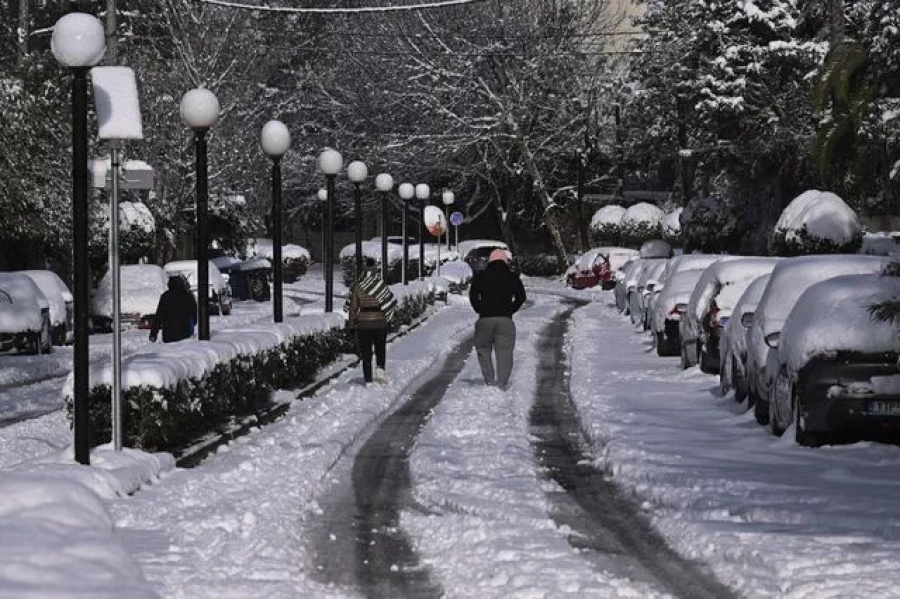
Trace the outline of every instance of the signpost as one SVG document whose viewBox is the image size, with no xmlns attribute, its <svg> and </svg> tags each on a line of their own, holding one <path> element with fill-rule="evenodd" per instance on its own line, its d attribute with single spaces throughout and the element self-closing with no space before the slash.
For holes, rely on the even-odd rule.
<svg viewBox="0 0 900 599">
<path fill-rule="evenodd" d="M 110 202 L 109 269 L 112 276 L 113 332 L 112 383 L 112 438 L 115 451 L 122 450 L 121 371 L 121 332 L 120 319 L 121 303 L 120 292 L 119 243 L 119 190 L 123 185 L 127 189 L 150 189 L 152 185 L 152 168 L 135 168 L 136 177 L 122 176 L 120 154 L 123 140 L 143 140 L 142 122 L 135 75 L 131 68 L 114 66 L 93 67 L 91 73 L 92 77 L 99 138 L 108 141 L 111 153 L 109 165 L 103 175 L 94 177 L 95 186 L 98 178 L 102 180 L 105 188 L 108 177 L 110 184 Z"/>
<path fill-rule="evenodd" d="M 458 211 L 454 211 L 450 216 L 450 223 L 454 226 L 455 240 L 456 251 L 458 252 L 458 245 L 459 241 L 458 236 L 458 229 L 459 225 L 463 224 L 464 220 L 464 215 Z"/>
</svg>

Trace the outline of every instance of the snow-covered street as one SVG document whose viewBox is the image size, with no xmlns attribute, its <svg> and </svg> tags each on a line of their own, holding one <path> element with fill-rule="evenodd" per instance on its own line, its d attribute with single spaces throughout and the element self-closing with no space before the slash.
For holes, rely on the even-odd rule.
<svg viewBox="0 0 900 599">
<path fill-rule="evenodd" d="M 0 528 L 22 545 L 1 573 L 0 596 L 322 597 L 387 596 L 502 597 L 646 597 L 651 596 L 900 597 L 897 541 L 900 504 L 895 491 L 900 448 L 870 443 L 807 450 L 769 434 L 730 396 L 720 397 L 716 378 L 654 355 L 648 333 L 639 333 L 615 310 L 610 292 L 568 290 L 552 280 L 530 279 L 528 304 L 516 318 L 518 337 L 513 381 L 507 393 L 484 386 L 470 344 L 475 317 L 464 297 L 453 296 L 421 326 L 394 340 L 388 350 L 389 385 L 363 388 L 359 369 L 345 371 L 307 400 L 295 401 L 285 417 L 227 445 L 194 469 L 173 469 L 171 461 L 128 453 L 118 458 L 136 467 L 104 471 L 114 477 L 137 476 L 144 483 L 135 493 L 110 493 L 100 501 L 109 514 L 120 563 L 102 555 L 64 560 L 15 527 L 21 511 L 0 508 Z M 538 412 L 549 394 L 559 406 L 569 397 L 578 417 L 575 430 L 566 431 L 584 482 L 592 477 L 616 484 L 614 501 L 623 502 L 623 522 L 603 522 L 574 488 L 564 488 L 541 431 L 553 427 Z M 35 420 L 0 429 L 6 478 L 47 471 L 47 463 L 65 461 L 46 452 L 39 464 L 12 459 L 6 448 L 67 443 L 60 423 L 42 430 Z M 375 441 L 401 416 L 412 439 Z M 546 371 L 554 334 L 564 357 L 555 375 Z M 66 479 L 90 480 L 81 467 L 55 465 L 54 470 L 80 470 Z M 405 415 L 404 408 L 426 400 L 435 404 Z M 98 449 L 95 470 L 101 470 L 109 449 Z M 43 568 L 35 567 L 36 550 L 44 550 Z M 694 572 L 688 584 L 678 570 Z M 30 574 L 12 575 L 25 563 Z"/>
</svg>

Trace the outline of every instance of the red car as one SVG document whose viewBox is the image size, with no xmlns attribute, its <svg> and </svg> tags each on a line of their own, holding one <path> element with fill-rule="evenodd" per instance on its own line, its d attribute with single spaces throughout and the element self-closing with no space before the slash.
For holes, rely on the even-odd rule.
<svg viewBox="0 0 900 599">
<path fill-rule="evenodd" d="M 574 266 L 574 272 L 569 275 L 569 284 L 576 289 L 583 289 L 600 285 L 602 289 L 607 290 L 613 289 L 615 285 L 615 272 L 630 259 L 638 255 L 638 251 L 627 248 L 604 246 L 587 250 L 577 261 Z"/>
</svg>

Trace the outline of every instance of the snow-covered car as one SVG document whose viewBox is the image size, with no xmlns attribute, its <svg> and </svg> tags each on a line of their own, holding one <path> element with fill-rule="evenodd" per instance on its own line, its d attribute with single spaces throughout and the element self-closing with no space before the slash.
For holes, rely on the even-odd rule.
<svg viewBox="0 0 900 599">
<path fill-rule="evenodd" d="M 680 352 L 680 335 L 679 326 L 682 316 L 686 310 L 693 290 L 705 269 L 699 268 L 695 269 L 680 270 L 670 277 L 652 306 L 651 331 L 655 339 L 656 351 L 659 356 L 678 356 Z"/>
<path fill-rule="evenodd" d="M 734 398 L 739 404 L 747 398 L 748 389 L 745 369 L 747 354 L 746 334 L 752 321 L 754 311 L 771 275 L 765 274 L 753 280 L 735 304 L 731 317 L 724 327 L 720 344 L 720 365 L 719 369 L 720 383 L 720 390 L 724 396 L 731 388 L 735 389 Z"/>
<path fill-rule="evenodd" d="M 674 250 L 668 242 L 659 239 L 647 240 L 642 244 L 639 250 L 639 254 L 641 258 L 663 258 L 667 259 L 674 256 Z"/>
<path fill-rule="evenodd" d="M 209 308 L 211 314 L 222 315 L 230 315 L 232 310 L 232 298 L 230 286 L 215 264 L 210 261 L 208 266 Z M 199 301 L 198 294 L 198 266 L 196 260 L 181 260 L 169 262 L 163 267 L 167 277 L 179 274 L 185 277 L 195 298 Z"/>
<path fill-rule="evenodd" d="M 152 264 L 120 265 L 120 321 L 122 328 L 136 328 L 147 329 L 151 328 L 160 296 L 167 288 L 167 277 L 162 267 Z M 91 322 L 94 332 L 111 332 L 113 323 L 112 290 L 112 277 L 108 271 L 99 282 L 91 300 Z"/>
<path fill-rule="evenodd" d="M 615 284 L 615 274 L 624 264 L 633 259 L 639 257 L 639 251 L 628 248 L 613 246 L 607 246 L 601 248 L 600 256 L 594 262 L 591 269 L 598 279 L 601 290 L 610 290 L 614 288 Z"/>
<path fill-rule="evenodd" d="M 0 276 L 0 351 L 16 350 L 32 354 L 48 353 L 52 351 L 50 305 L 47 299 L 36 283 L 26 275 L 16 272 L 2 272 Z"/>
<path fill-rule="evenodd" d="M 634 288 L 628 293 L 629 311 L 629 316 L 633 325 L 640 326 L 644 331 L 649 330 L 649 305 L 653 287 L 659 275 L 665 268 L 668 259 L 660 258 L 644 259 L 645 264 Z"/>
<path fill-rule="evenodd" d="M 596 262 L 605 260 L 602 253 L 603 248 L 598 247 L 587 250 L 577 258 L 567 275 L 566 284 L 575 289 L 583 289 L 595 287 L 600 282 L 599 271 L 594 269 Z"/>
<path fill-rule="evenodd" d="M 51 326 L 51 336 L 53 344 L 60 346 L 73 342 L 73 297 L 64 281 L 55 273 L 49 270 L 24 270 L 19 272 L 31 278 L 38 286 L 49 302 Z"/>
<path fill-rule="evenodd" d="M 615 275 L 614 299 L 617 307 L 622 313 L 627 315 L 628 306 L 627 299 L 627 293 L 629 286 L 633 287 L 636 283 L 636 279 L 640 272 L 640 266 L 643 261 L 641 258 L 634 258 L 626 263 Z"/>
<path fill-rule="evenodd" d="M 819 445 L 836 432 L 870 432 L 881 424 L 900 424 L 900 391 L 898 367 L 900 352 L 896 328 L 892 323 L 875 320 L 870 311 L 874 304 L 900 299 L 900 277 L 875 275 L 837 276 L 809 286 L 799 298 L 785 320 L 778 339 L 778 373 L 770 398 L 770 420 L 773 432 L 780 435 L 793 423 L 796 443 L 803 445 Z"/>
<path fill-rule="evenodd" d="M 831 254 L 795 257 L 781 260 L 772 271 L 771 277 L 760 299 L 747 334 L 747 357 L 746 370 L 748 383 L 749 401 L 753 404 L 755 417 L 760 424 L 767 425 L 769 420 L 769 394 L 777 371 L 773 372 L 770 366 L 778 360 L 768 356 L 774 350 L 777 357 L 778 336 L 788 315 L 803 292 L 812 285 L 831 277 L 848 274 L 880 274 L 891 260 L 885 257 L 848 254 Z"/>
<path fill-rule="evenodd" d="M 487 266 L 490 254 L 494 249 L 501 249 L 509 252 L 509 248 L 507 244 L 501 241 L 486 239 L 476 239 L 470 240 L 460 241 L 458 245 L 458 256 L 469 265 L 473 272 L 477 272 L 484 269 Z"/>
<path fill-rule="evenodd" d="M 668 260 L 664 269 L 652 286 L 652 292 L 649 297 L 649 306 L 651 330 L 653 330 L 654 308 L 656 302 L 667 283 L 670 278 L 679 272 L 683 270 L 703 269 L 714 262 L 727 257 L 722 255 L 702 254 L 682 254 L 674 256 Z"/>
<path fill-rule="evenodd" d="M 723 328 L 727 323 L 736 302 L 754 279 L 771 271 L 780 258 L 770 257 L 745 257 L 737 259 L 718 261 L 707 267 L 693 290 L 687 309 L 680 322 L 680 335 L 682 367 L 687 368 L 699 364 L 702 371 L 711 374 L 717 374 L 719 369 L 719 344 Z"/>
</svg>

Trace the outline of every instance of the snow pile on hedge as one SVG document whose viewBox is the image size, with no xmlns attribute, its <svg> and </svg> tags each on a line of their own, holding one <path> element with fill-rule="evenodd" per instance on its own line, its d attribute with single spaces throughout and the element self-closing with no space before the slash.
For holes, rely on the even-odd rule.
<svg viewBox="0 0 900 599">
<path fill-rule="evenodd" d="M 793 200 L 784 210 L 775 226 L 772 238 L 772 248 L 775 253 L 781 255 L 799 255 L 829 253 L 854 253 L 860 248 L 862 241 L 862 226 L 856 213 L 836 194 L 817 190 L 808 190 Z"/>
<path fill-rule="evenodd" d="M 665 214 L 660 208 L 652 204 L 642 202 L 628 208 L 622 218 L 621 225 L 622 245 L 629 246 L 638 246 L 647 240 L 660 238 L 662 233 L 661 224 Z"/>
</svg>

